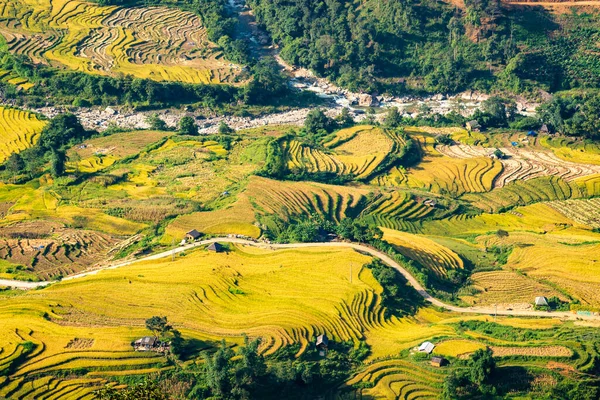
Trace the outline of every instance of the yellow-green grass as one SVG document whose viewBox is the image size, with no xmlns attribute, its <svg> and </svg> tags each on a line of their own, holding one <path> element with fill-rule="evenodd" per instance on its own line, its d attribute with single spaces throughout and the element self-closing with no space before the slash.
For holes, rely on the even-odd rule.
<svg viewBox="0 0 600 400">
<path fill-rule="evenodd" d="M 424 267 L 428 269 L 438 276 L 445 277 L 449 270 L 464 268 L 463 260 L 454 252 L 448 248 L 439 244 L 432 240 L 424 236 L 407 233 L 385 228 L 382 229 L 384 234 L 383 239 L 394 246 L 404 256 L 414 260 Z"/>
<path fill-rule="evenodd" d="M 33 146 L 39 138 L 39 135 L 46 122 L 41 121 L 32 113 L 12 108 L 0 107 L 0 163 L 4 162 L 12 153 L 17 153 Z"/>
<path fill-rule="evenodd" d="M 539 140 L 541 145 L 552 150 L 553 153 L 560 158 L 567 161 L 588 164 L 593 164 L 600 165 L 600 146 L 596 143 L 589 141 L 584 141 L 574 140 L 562 137 L 558 137 L 554 138 L 550 137 L 544 137 Z"/>
<path fill-rule="evenodd" d="M 15 201 L 9 213 L 0 220 L 0 226 L 5 226 L 13 223 L 39 219 L 55 221 L 70 225 L 76 222 L 86 229 L 96 230 L 121 236 L 131 235 L 143 229 L 145 225 L 105 214 L 101 210 L 92 208 L 84 208 L 62 203 L 58 195 L 51 190 L 47 186 L 35 187 L 35 181 L 28 185 L 10 185 L 4 184 L 0 185 L 0 199 L 7 201 Z"/>
<path fill-rule="evenodd" d="M 494 232 L 500 229 L 508 231 L 529 231 L 541 233 L 563 229 L 569 226 L 580 228 L 585 228 L 585 226 L 578 224 L 552 208 L 548 204 L 539 203 L 523 207 L 518 207 L 509 212 L 498 214 L 490 214 L 486 213 L 476 216 L 460 215 L 451 217 L 443 220 L 423 221 L 418 228 L 419 232 L 434 235 L 459 237 Z"/>
<path fill-rule="evenodd" d="M 436 344 L 433 354 L 449 357 L 459 357 L 467 355 L 476 351 L 479 349 L 485 349 L 486 345 L 482 343 L 475 341 L 460 339 L 455 339 L 451 340 L 446 340 L 442 342 Z"/>
<path fill-rule="evenodd" d="M 193 83 L 211 83 L 232 82 L 241 69 L 221 59 L 222 55 L 217 46 L 208 41 L 205 28 L 197 15 L 174 8 L 154 7 L 124 8 L 100 5 L 77 0 L 1 0 L 0 5 L 1 17 L 5 17 L 5 22 L 0 23 L 0 31 L 6 39 L 9 50 L 16 54 L 23 54 L 37 61 L 66 67 L 73 70 L 89 73 L 108 75 L 124 74 L 161 81 L 166 80 Z"/>
<path fill-rule="evenodd" d="M 261 231 L 257 222 L 260 216 L 266 216 L 275 215 L 284 220 L 292 218 L 307 217 L 316 214 L 333 221 L 339 221 L 352 214 L 354 209 L 369 192 L 368 189 L 330 185 L 307 182 L 284 182 L 253 176 L 249 181 L 244 191 L 238 195 L 236 202 L 215 211 L 199 212 L 188 215 L 181 216 L 168 225 L 164 242 L 174 239 L 181 240 L 189 230 L 196 229 L 201 232 L 209 234 L 238 234 L 254 237 L 260 236 Z"/>
</svg>

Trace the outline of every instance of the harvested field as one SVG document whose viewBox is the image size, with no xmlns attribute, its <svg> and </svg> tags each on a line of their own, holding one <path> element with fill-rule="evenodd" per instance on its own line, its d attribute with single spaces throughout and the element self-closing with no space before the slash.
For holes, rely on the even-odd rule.
<svg viewBox="0 0 600 400">
<path fill-rule="evenodd" d="M 493 186 L 496 188 L 502 187 L 511 182 L 527 180 L 538 177 L 549 176 L 559 177 L 568 182 L 576 179 L 582 177 L 600 173 L 600 165 L 586 164 L 581 164 L 569 161 L 562 160 L 552 153 L 541 152 L 515 148 L 499 148 L 507 157 L 504 159 L 499 160 L 503 167 L 502 172 L 494 181 Z M 474 146 L 460 144 L 449 146 L 436 146 L 438 152 L 447 156 L 459 159 L 469 159 L 483 157 L 489 157 L 493 153 L 494 149 L 485 148 L 480 146 Z"/>
<path fill-rule="evenodd" d="M 0 32 L 6 39 L 11 53 L 25 55 L 35 61 L 64 67 L 81 72 L 110 75 L 125 74 L 161 81 L 178 81 L 190 83 L 231 83 L 241 71 L 240 67 L 224 61 L 216 45 L 209 42 L 201 20 L 194 14 L 174 8 L 160 7 L 145 7 L 123 8 L 111 6 L 102 6 L 77 0 L 1 0 L 0 4 L 3 20 L 0 24 Z"/>
<path fill-rule="evenodd" d="M 497 305 L 501 308 L 511 308 L 515 309 L 532 308 L 533 299 L 538 296 L 544 296 L 548 298 L 555 296 L 567 301 L 562 294 L 551 287 L 537 282 L 531 278 L 516 273 L 512 271 L 501 270 L 499 271 L 479 272 L 472 275 L 471 279 L 473 283 L 469 289 L 473 289 L 478 292 L 474 295 L 469 295 L 465 294 L 460 296 L 463 301 L 467 301 L 471 304 L 484 305 Z"/>
<path fill-rule="evenodd" d="M 548 203 L 551 207 L 560 212 L 569 218 L 582 224 L 594 228 L 600 228 L 600 201 L 599 197 L 594 199 L 584 200 L 575 200 L 555 201 Z"/>
<path fill-rule="evenodd" d="M 2 228 L 0 232 L 0 258 L 15 265 L 23 266 L 25 270 L 42 280 L 54 279 L 58 276 L 66 276 L 93 266 L 107 258 L 109 252 L 120 240 L 112 236 L 98 232 L 63 228 L 58 224 L 38 222 L 18 224 Z M 20 270 L 14 270 L 18 274 Z"/>
<path fill-rule="evenodd" d="M 494 346 L 490 346 L 495 357 L 519 356 L 540 357 L 571 357 L 573 353 L 569 348 L 562 346 L 525 347 L 514 347 Z"/>
</svg>

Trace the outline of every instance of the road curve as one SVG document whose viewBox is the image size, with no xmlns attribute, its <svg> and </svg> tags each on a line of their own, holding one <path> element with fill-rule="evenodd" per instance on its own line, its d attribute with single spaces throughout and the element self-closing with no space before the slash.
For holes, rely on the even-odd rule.
<svg viewBox="0 0 600 400">
<path fill-rule="evenodd" d="M 407 270 L 385 253 L 365 245 L 351 242 L 329 242 L 307 243 L 271 244 L 236 238 L 222 237 L 199 241 L 194 243 L 183 245 L 173 249 L 138 259 L 112 265 L 102 268 L 65 277 L 61 281 L 67 281 L 97 274 L 101 271 L 109 269 L 114 269 L 140 262 L 155 260 L 167 257 L 198 247 L 207 245 L 215 242 L 239 244 L 269 249 L 286 249 L 320 247 L 332 247 L 351 248 L 360 252 L 368 254 L 379 259 L 402 274 L 411 286 L 427 301 L 435 306 L 459 313 L 496 315 L 530 317 L 551 317 L 565 319 L 600 320 L 600 316 L 590 315 L 579 315 L 568 312 L 550 312 L 530 310 L 497 310 L 491 307 L 460 307 L 444 303 L 430 295 L 426 290 Z M 4 286 L 22 289 L 33 289 L 46 286 L 57 281 L 47 282 L 31 282 L 12 280 L 0 280 L 0 286 Z"/>
</svg>

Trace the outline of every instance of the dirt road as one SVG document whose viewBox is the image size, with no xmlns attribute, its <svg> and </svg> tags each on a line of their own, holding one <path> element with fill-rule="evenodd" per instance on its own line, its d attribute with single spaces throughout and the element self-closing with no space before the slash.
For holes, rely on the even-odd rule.
<svg viewBox="0 0 600 400">
<path fill-rule="evenodd" d="M 224 237 L 206 240 L 177 247 L 171 250 L 134 260 L 112 265 L 96 270 L 81 273 L 64 278 L 63 282 L 88 276 L 95 275 L 104 270 L 114 269 L 130 265 L 139 262 L 161 259 L 198 247 L 216 242 L 246 245 L 275 250 L 280 249 L 322 247 L 336 247 L 351 248 L 357 251 L 368 254 L 379 259 L 402 274 L 409 283 L 427 301 L 435 306 L 459 313 L 496 315 L 530 317 L 549 317 L 565 319 L 600 320 L 600 316 L 588 315 L 578 315 L 567 312 L 552 312 L 520 310 L 499 310 L 489 307 L 460 307 L 444 303 L 430 295 L 426 290 L 408 271 L 386 254 L 373 248 L 361 244 L 344 242 L 304 243 L 280 244 L 270 244 L 235 238 Z M 7 280 L 0 280 L 0 286 L 7 286 L 22 289 L 33 289 L 46 286 L 54 282 L 30 282 Z"/>
</svg>

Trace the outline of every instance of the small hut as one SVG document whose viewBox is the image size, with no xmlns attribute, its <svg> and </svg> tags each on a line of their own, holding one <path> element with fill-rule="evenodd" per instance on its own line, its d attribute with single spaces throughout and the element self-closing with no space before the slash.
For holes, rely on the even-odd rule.
<svg viewBox="0 0 600 400">
<path fill-rule="evenodd" d="M 135 341 L 134 343 L 134 347 L 135 351 L 150 351 L 154 349 L 157 344 L 158 341 L 156 337 L 150 336 L 146 336 Z"/>
<path fill-rule="evenodd" d="M 537 132 L 536 132 L 532 130 L 530 130 L 527 134 L 528 137 L 536 137 L 538 136 Z"/>
<path fill-rule="evenodd" d="M 540 129 L 539 131 L 544 134 L 548 134 L 550 133 L 550 129 L 549 128 L 547 125 L 548 124 L 543 124 Z"/>
<path fill-rule="evenodd" d="M 473 120 L 469 121 L 465 124 L 466 128 L 469 132 L 478 132 L 481 130 L 481 126 L 478 122 L 477 120 Z"/>
<path fill-rule="evenodd" d="M 429 354 L 432 352 L 435 346 L 433 343 L 429 342 L 425 342 L 421 344 L 418 349 L 419 352 L 423 352 Z"/>
<path fill-rule="evenodd" d="M 437 367 L 441 367 L 447 364 L 447 360 L 443 357 L 435 356 L 433 356 L 430 361 L 431 366 Z"/>
<path fill-rule="evenodd" d="M 316 345 L 317 350 L 319 351 L 319 355 L 321 356 L 325 356 L 327 352 L 328 348 L 329 340 L 326 334 L 322 334 L 322 335 L 317 336 Z"/>
<path fill-rule="evenodd" d="M 211 243 L 207 248 L 208 251 L 218 253 L 222 252 L 224 249 L 224 247 L 218 243 Z"/>
<path fill-rule="evenodd" d="M 548 306 L 548 302 L 546 297 L 542 296 L 540 296 L 535 298 L 535 305 L 538 306 Z"/>
<path fill-rule="evenodd" d="M 199 239 L 202 236 L 201 233 L 194 229 L 186 233 L 185 238 L 188 241 L 195 241 Z"/>
</svg>

